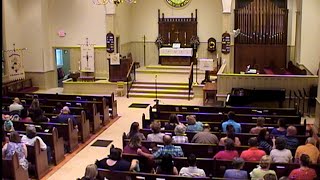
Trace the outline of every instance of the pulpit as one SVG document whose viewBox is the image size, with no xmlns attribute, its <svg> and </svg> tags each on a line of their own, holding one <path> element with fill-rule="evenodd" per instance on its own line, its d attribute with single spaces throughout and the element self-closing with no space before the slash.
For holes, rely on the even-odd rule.
<svg viewBox="0 0 320 180">
<path fill-rule="evenodd" d="M 112 82 L 122 81 L 126 81 L 126 77 L 132 63 L 133 62 L 131 54 L 129 54 L 128 57 L 121 58 L 120 60 L 120 64 L 116 65 L 111 64 L 111 62 L 109 59 L 109 81 Z"/>
</svg>

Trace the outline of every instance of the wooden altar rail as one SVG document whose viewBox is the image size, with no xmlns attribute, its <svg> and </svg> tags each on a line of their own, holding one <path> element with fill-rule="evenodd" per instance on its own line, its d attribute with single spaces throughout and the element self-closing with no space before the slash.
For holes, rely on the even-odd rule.
<svg viewBox="0 0 320 180">
<path fill-rule="evenodd" d="M 286 97 L 289 97 L 289 90 L 296 91 L 305 89 L 308 91 L 311 85 L 317 85 L 318 81 L 318 76 L 314 75 L 277 75 L 255 74 L 225 74 L 224 71 L 226 67 L 226 64 L 223 64 L 217 74 L 217 79 L 218 77 L 217 84 L 218 82 L 217 94 L 218 100 L 224 100 L 227 94 L 231 92 L 232 88 L 240 88 L 273 89 L 277 89 L 282 88 L 286 89 Z"/>
</svg>

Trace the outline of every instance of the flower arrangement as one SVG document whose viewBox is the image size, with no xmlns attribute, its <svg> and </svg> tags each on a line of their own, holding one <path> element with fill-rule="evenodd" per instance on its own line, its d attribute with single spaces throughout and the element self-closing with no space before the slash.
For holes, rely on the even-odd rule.
<svg viewBox="0 0 320 180">
<path fill-rule="evenodd" d="M 190 43 L 193 48 L 194 46 L 194 49 L 198 49 L 197 48 L 200 44 L 199 37 L 197 36 L 192 36 L 190 40 Z"/>
<path fill-rule="evenodd" d="M 164 41 L 162 36 L 163 35 L 159 34 L 155 42 L 158 47 L 159 48 L 160 48 Z"/>
</svg>

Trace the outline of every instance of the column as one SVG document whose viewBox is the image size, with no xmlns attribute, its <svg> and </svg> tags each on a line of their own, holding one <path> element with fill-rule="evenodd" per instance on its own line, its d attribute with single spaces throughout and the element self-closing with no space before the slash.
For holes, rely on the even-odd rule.
<svg viewBox="0 0 320 180">
<path fill-rule="evenodd" d="M 234 40 L 232 33 L 233 33 L 232 30 L 234 25 L 233 24 L 233 14 L 232 12 L 234 8 L 234 4 L 233 0 L 222 0 L 223 9 L 222 22 L 222 33 L 227 32 L 231 34 L 231 39 L 232 37 L 231 44 L 231 50 L 229 54 L 223 54 L 222 52 L 222 59 L 226 60 L 227 65 L 226 68 L 225 72 L 233 72 L 234 67 L 233 69 L 234 62 L 233 58 L 234 50 Z M 220 39 L 222 38 L 222 34 L 221 33 Z"/>
</svg>

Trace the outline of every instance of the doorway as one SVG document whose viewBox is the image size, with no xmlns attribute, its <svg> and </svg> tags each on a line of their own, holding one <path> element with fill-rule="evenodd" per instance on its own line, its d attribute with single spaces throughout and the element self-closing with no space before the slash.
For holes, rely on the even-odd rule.
<svg viewBox="0 0 320 180">
<path fill-rule="evenodd" d="M 56 48 L 55 51 L 55 59 L 57 70 L 58 83 L 58 87 L 63 87 L 63 85 L 62 81 L 64 81 L 68 76 L 70 72 L 70 52 L 68 49 Z"/>
</svg>

